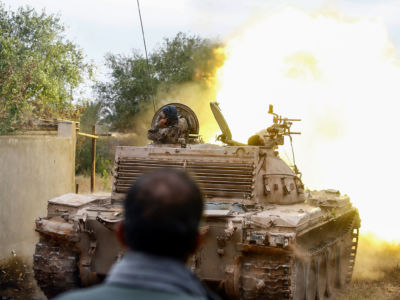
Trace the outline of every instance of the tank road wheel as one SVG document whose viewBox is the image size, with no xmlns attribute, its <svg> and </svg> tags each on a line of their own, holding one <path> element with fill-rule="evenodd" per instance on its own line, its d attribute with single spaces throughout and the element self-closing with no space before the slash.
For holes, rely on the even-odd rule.
<svg viewBox="0 0 400 300">
<path fill-rule="evenodd" d="M 239 282 L 241 273 L 242 263 L 240 259 L 241 258 L 238 258 L 235 265 L 231 265 L 226 268 L 225 272 L 227 276 L 227 277 L 224 283 L 224 291 L 228 298 L 231 299 L 238 299 L 238 298 L 240 294 L 239 286 L 240 286 Z"/>
<path fill-rule="evenodd" d="M 344 287 L 345 283 L 345 273 L 347 265 L 346 264 L 347 259 L 346 258 L 345 247 L 346 246 L 341 243 L 338 246 L 338 251 L 337 274 L 337 280 L 336 285 L 337 283 L 337 288 L 341 289 Z"/>
<path fill-rule="evenodd" d="M 317 288 L 317 272 L 316 261 L 314 257 L 311 257 L 306 263 L 305 272 L 306 270 L 306 295 L 305 299 L 308 300 L 315 300 L 316 296 Z"/>
<path fill-rule="evenodd" d="M 322 300 L 320 299 L 324 299 L 327 294 L 327 279 L 328 275 L 327 256 L 327 252 L 323 252 L 317 259 L 317 299 Z"/>
<path fill-rule="evenodd" d="M 293 299 L 298 300 L 303 300 L 305 297 L 305 292 L 306 282 L 305 278 L 306 278 L 305 266 L 305 262 L 299 258 L 296 258 L 294 269 L 295 271 L 295 284 L 294 291 L 293 295 L 294 295 Z"/>
<path fill-rule="evenodd" d="M 327 249 L 327 288 L 326 293 L 328 297 L 332 296 L 334 294 L 334 290 L 336 286 L 337 278 L 337 250 L 337 246 L 336 244 L 331 246 Z"/>
<path fill-rule="evenodd" d="M 350 280 L 348 280 L 348 273 L 352 274 L 354 263 L 350 263 L 355 261 L 355 254 L 352 261 L 351 259 L 353 238 L 353 230 L 350 230 L 344 237 L 339 246 L 340 251 L 338 257 L 339 257 L 338 270 L 338 288 L 344 288 Z"/>
<path fill-rule="evenodd" d="M 77 265 L 79 260 L 78 255 L 73 246 L 62 241 L 58 241 L 51 239 L 48 237 L 41 236 L 40 242 L 36 244 L 35 253 L 33 259 L 33 267 L 35 279 L 42 290 L 47 297 L 51 298 L 67 290 L 78 287 L 80 285 Z"/>
</svg>

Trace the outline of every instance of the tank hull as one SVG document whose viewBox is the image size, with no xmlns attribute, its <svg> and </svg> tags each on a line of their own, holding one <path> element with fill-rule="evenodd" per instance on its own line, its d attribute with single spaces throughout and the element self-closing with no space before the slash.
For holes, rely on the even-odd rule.
<svg viewBox="0 0 400 300">
<path fill-rule="evenodd" d="M 36 220 L 36 229 L 41 237 L 34 256 L 34 272 L 39 285 L 50 298 L 73 287 L 88 286 L 100 282 L 106 275 L 111 266 L 126 250 L 119 246 L 114 233 L 117 223 L 122 220 L 122 200 L 131 183 L 143 173 L 162 167 L 179 168 L 188 172 L 200 187 L 205 197 L 206 206 L 201 231 L 204 241 L 188 262 L 188 266 L 205 282 L 224 297 L 230 299 L 317 299 L 327 299 L 350 282 L 356 254 L 360 221 L 357 210 L 351 204 L 348 198 L 333 190 L 304 193 L 302 182 L 277 155 L 273 149 L 258 147 L 199 145 L 187 145 L 186 149 L 172 145 L 142 147 L 117 147 L 114 171 L 113 191 L 111 196 L 67 194 L 49 201 L 47 217 Z"/>
</svg>

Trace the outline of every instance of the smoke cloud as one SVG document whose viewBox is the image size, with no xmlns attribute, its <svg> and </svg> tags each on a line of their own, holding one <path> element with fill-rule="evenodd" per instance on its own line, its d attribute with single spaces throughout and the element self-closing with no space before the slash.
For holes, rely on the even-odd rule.
<svg viewBox="0 0 400 300">
<path fill-rule="evenodd" d="M 287 8 L 252 22 L 227 41 L 225 65 L 218 71 L 220 88 L 217 97 L 227 120 L 230 125 L 234 139 L 244 142 L 253 134 L 271 123 L 271 118 L 267 115 L 268 104 L 274 104 L 276 112 L 287 117 L 302 118 L 302 122 L 293 126 L 293 131 L 302 131 L 302 137 L 294 136 L 294 142 L 297 165 L 303 173 L 303 180 L 310 189 L 336 188 L 349 195 L 361 214 L 363 231 L 371 231 L 385 239 L 400 239 L 398 229 L 400 225 L 397 213 L 400 201 L 396 188 L 398 179 L 400 144 L 396 138 L 398 125 L 400 68 L 399 57 L 383 23 L 372 19 L 351 19 L 338 12 L 323 12 L 309 13 L 291 8 Z M 291 152 L 287 146 L 280 149 L 282 157 Z"/>
</svg>

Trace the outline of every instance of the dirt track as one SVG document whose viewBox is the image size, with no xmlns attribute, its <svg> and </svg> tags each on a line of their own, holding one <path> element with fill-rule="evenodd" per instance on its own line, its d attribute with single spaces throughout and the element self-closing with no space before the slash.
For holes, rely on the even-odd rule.
<svg viewBox="0 0 400 300">
<path fill-rule="evenodd" d="M 400 284 L 389 283 L 384 281 L 355 281 L 349 286 L 347 290 L 336 297 L 335 300 L 377 300 L 375 299 L 384 300 L 400 300 Z"/>
</svg>

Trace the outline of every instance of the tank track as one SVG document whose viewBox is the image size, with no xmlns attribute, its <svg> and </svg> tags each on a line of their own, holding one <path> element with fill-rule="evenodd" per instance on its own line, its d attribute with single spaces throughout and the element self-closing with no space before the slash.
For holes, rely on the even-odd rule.
<svg viewBox="0 0 400 300">
<path fill-rule="evenodd" d="M 259 254 L 251 257 L 246 257 L 245 261 L 242 264 L 242 274 L 241 279 L 242 291 L 241 299 L 291 299 L 291 271 L 293 263 L 293 255 L 268 255 L 266 260 L 265 255 Z"/>
<path fill-rule="evenodd" d="M 359 229 L 359 220 L 358 213 L 354 212 L 347 220 L 335 237 L 327 240 L 315 247 L 301 249 L 301 251 L 282 251 L 274 253 L 263 254 L 247 253 L 241 257 L 241 275 L 239 280 L 240 288 L 240 299 L 318 299 L 329 299 L 336 290 L 343 288 L 351 281 L 357 249 Z"/>
<path fill-rule="evenodd" d="M 35 253 L 33 257 L 33 267 L 35 279 L 42 290 L 47 297 L 51 298 L 63 292 L 80 286 L 79 273 L 78 267 L 79 255 L 78 251 L 76 251 L 75 246 L 70 243 L 41 235 L 40 242 L 36 244 Z"/>
<path fill-rule="evenodd" d="M 357 226 L 355 229 L 354 227 L 351 234 L 352 238 L 352 242 L 350 251 L 348 268 L 347 270 L 346 283 L 349 284 L 351 280 L 353 274 L 358 246 L 359 233 L 359 229 Z"/>
</svg>

